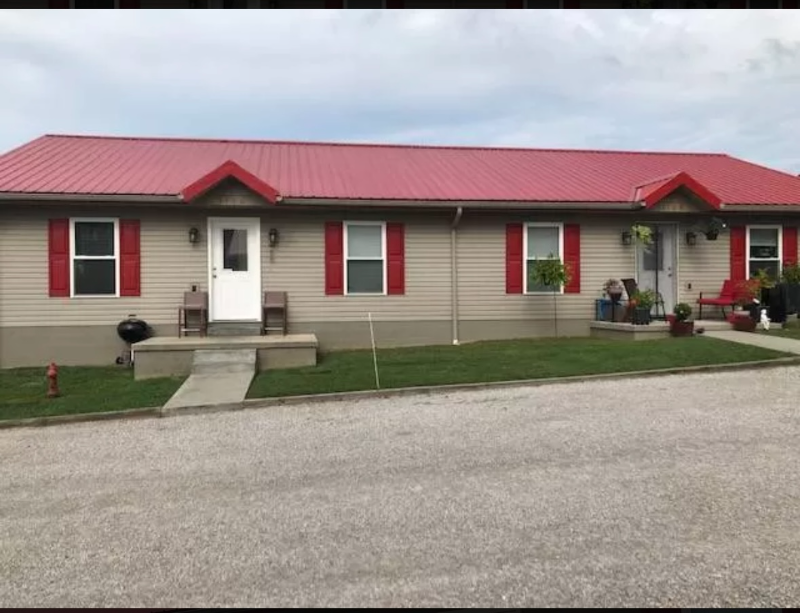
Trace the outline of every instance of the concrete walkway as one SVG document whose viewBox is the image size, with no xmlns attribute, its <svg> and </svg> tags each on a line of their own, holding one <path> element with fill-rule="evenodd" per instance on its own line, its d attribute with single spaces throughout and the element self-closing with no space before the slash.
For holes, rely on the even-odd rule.
<svg viewBox="0 0 800 613">
<path fill-rule="evenodd" d="M 728 330 L 726 331 L 706 331 L 705 336 L 722 340 L 760 347 L 793 354 L 800 355 L 800 340 L 777 336 L 766 333 L 756 333 Z"/>
<path fill-rule="evenodd" d="M 202 405 L 214 405 L 240 402 L 244 400 L 255 372 L 256 360 L 256 349 L 238 349 L 236 350 L 196 350 L 194 354 L 192 372 L 185 382 L 165 405 L 163 409 L 170 409 Z"/>
</svg>

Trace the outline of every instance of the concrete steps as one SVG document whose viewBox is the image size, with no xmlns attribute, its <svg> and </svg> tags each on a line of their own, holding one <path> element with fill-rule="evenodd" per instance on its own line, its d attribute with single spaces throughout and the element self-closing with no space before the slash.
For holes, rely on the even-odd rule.
<svg viewBox="0 0 800 613">
<path fill-rule="evenodd" d="M 257 336 L 261 334 L 261 323 L 249 321 L 233 321 L 229 322 L 213 322 L 209 323 L 207 332 L 208 336 L 216 337 Z"/>
</svg>

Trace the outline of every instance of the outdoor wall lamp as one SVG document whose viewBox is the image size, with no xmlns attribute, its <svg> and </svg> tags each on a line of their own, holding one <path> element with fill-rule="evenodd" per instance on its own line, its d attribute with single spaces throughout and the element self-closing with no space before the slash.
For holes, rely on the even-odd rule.
<svg viewBox="0 0 800 613">
<path fill-rule="evenodd" d="M 622 232 L 621 236 L 621 240 L 623 245 L 628 246 L 632 244 L 632 236 L 631 232 L 626 230 Z"/>
<path fill-rule="evenodd" d="M 192 244 L 196 244 L 199 240 L 199 232 L 198 228 L 194 227 L 193 227 L 189 229 L 188 237 L 189 235 L 189 242 Z"/>
<path fill-rule="evenodd" d="M 686 233 L 686 244 L 690 246 L 692 246 L 696 245 L 697 241 L 697 236 L 695 232 L 691 231 L 690 231 Z"/>
<path fill-rule="evenodd" d="M 268 233 L 268 241 L 271 248 L 275 247 L 278 243 L 279 239 L 279 231 L 275 228 L 271 228 Z"/>
</svg>

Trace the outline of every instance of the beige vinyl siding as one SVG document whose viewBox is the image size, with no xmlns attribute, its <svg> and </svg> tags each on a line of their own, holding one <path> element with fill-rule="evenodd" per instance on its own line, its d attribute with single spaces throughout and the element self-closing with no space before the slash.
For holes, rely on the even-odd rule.
<svg viewBox="0 0 800 613">
<path fill-rule="evenodd" d="M 679 262 L 678 267 L 678 302 L 686 302 L 696 309 L 696 302 L 701 291 L 706 297 L 713 297 L 717 296 L 724 280 L 730 277 L 730 235 L 727 231 L 721 232 L 716 241 L 709 241 L 694 229 L 691 223 L 683 223 L 679 226 L 678 243 Z M 686 245 L 686 233 L 693 229 L 697 234 L 697 240 L 694 246 Z M 714 313 L 713 308 L 704 309 L 704 315 Z"/>
<path fill-rule="evenodd" d="M 0 326 L 47 326 L 112 325 L 132 314 L 152 324 L 173 323 L 177 321 L 176 310 L 182 299 L 182 292 L 190 289 L 191 284 L 196 283 L 204 290 L 207 286 L 207 253 L 204 212 L 137 210 L 121 204 L 125 208 L 120 210 L 107 206 L 102 209 L 69 207 L 69 211 L 52 207 L 29 206 L 24 209 L 0 209 Z M 141 296 L 118 298 L 50 298 L 48 285 L 48 219 L 53 218 L 78 217 L 112 217 L 117 215 L 141 221 Z M 194 225 L 201 230 L 201 242 L 192 246 L 188 240 L 188 229 Z"/>
<path fill-rule="evenodd" d="M 630 222 L 623 219 L 611 220 L 600 217 L 548 216 L 533 214 L 526 216 L 498 216 L 466 213 L 459 228 L 458 243 L 458 284 L 459 314 L 461 320 L 553 319 L 553 295 L 536 295 L 506 294 L 506 224 L 514 222 L 546 222 L 581 223 L 581 294 L 562 294 L 557 296 L 559 318 L 591 320 L 594 316 L 594 301 L 602 296 L 602 286 L 609 277 L 634 276 L 635 264 L 634 248 L 622 246 L 620 237 L 623 230 L 630 226 Z"/>
<path fill-rule="evenodd" d="M 385 321 L 448 320 L 451 315 L 451 294 L 449 217 L 441 214 L 399 214 L 395 213 L 347 214 L 318 212 L 266 214 L 262 223 L 262 270 L 264 290 L 287 291 L 290 323 L 329 321 L 366 321 L 368 311 L 377 319 Z M 324 222 L 336 220 L 402 222 L 405 226 L 405 294 L 380 296 L 329 296 L 325 294 Z M 271 250 L 266 237 L 272 226 L 280 232 L 279 245 Z"/>
<path fill-rule="evenodd" d="M 706 203 L 702 202 L 695 196 L 686 190 L 681 188 L 656 204 L 652 210 L 652 214 L 665 213 L 685 213 L 697 215 L 705 215 L 710 216 L 713 212 Z"/>
<path fill-rule="evenodd" d="M 233 179 L 227 179 L 211 190 L 196 200 L 192 205 L 199 208 L 208 207 L 236 208 L 245 207 L 257 209 L 266 210 L 275 205 L 273 205 L 266 201 L 260 196 L 239 182 Z"/>
</svg>

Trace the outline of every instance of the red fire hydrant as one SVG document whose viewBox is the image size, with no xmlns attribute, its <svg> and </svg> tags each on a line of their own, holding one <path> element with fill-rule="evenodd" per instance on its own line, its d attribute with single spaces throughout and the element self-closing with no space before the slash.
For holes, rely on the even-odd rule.
<svg viewBox="0 0 800 613">
<path fill-rule="evenodd" d="M 47 398 L 54 398 L 60 396 L 60 392 L 58 386 L 58 366 L 53 362 L 51 362 L 47 370 L 48 386 Z"/>
</svg>

